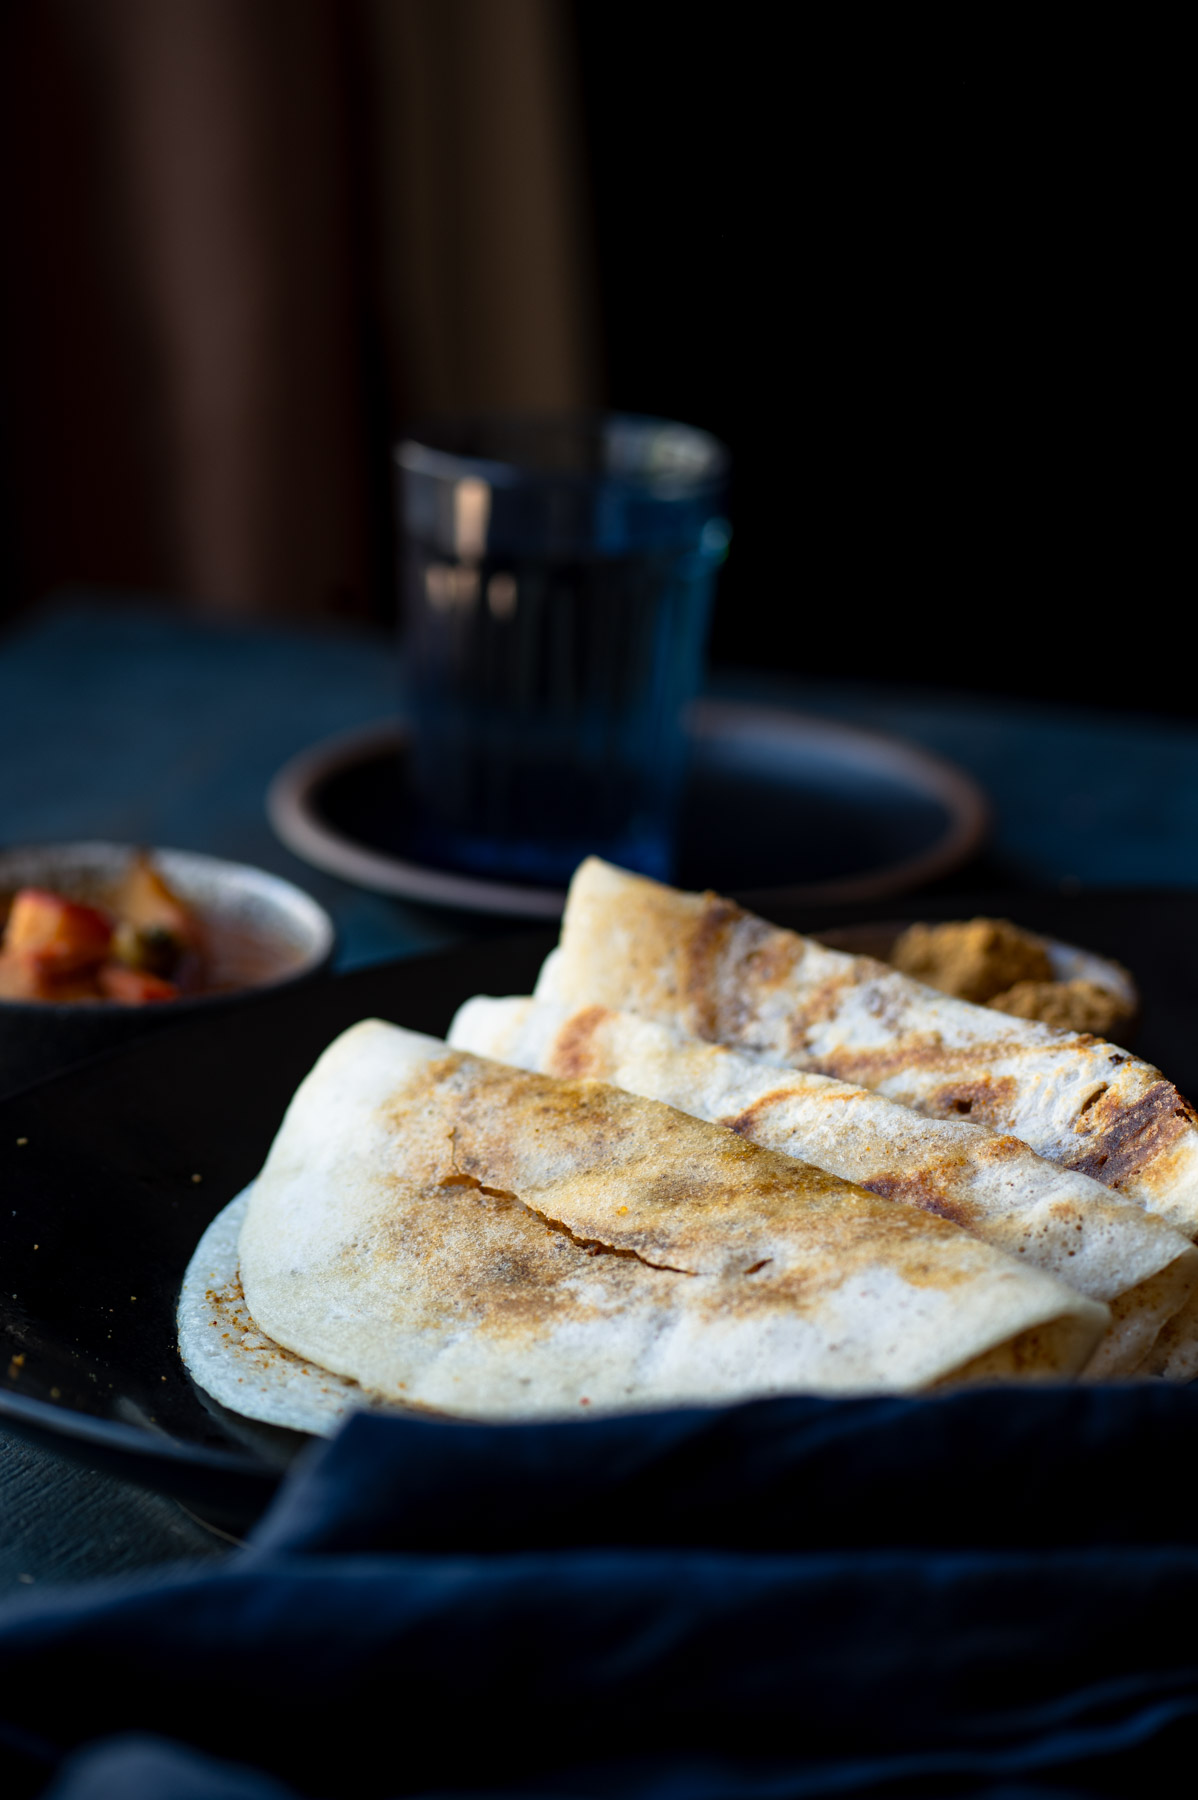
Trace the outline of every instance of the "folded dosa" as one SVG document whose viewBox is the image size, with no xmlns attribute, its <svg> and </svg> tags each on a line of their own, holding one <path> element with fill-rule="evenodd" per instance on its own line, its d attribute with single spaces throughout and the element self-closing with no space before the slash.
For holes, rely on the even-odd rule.
<svg viewBox="0 0 1198 1800">
<path fill-rule="evenodd" d="M 871 958 L 849 955 L 768 923 L 715 894 L 686 894 L 590 858 L 580 866 L 571 885 L 559 948 L 546 960 L 536 996 L 574 1008 L 595 1003 L 677 1023 L 698 1037 L 733 1046 L 779 1064 L 827 1074 L 878 1092 L 931 1117 L 964 1117 L 1020 1138 L 1045 1158 L 1087 1175 L 1159 1215 L 1191 1239 L 1198 1237 L 1198 1115 L 1161 1073 L 1113 1044 L 971 1004 L 927 987 Z"/>
<path fill-rule="evenodd" d="M 1109 1310 L 935 1217 L 900 1206 L 666 1106 L 593 1081 L 565 1081 L 500 1065 L 374 1020 L 340 1036 L 297 1091 L 249 1201 L 238 1247 L 245 1300 L 256 1326 L 283 1347 L 386 1398 L 480 1419 L 550 1416 L 791 1392 L 906 1391 L 961 1378 L 1068 1376 L 1082 1369 L 1109 1323 Z"/>
<path fill-rule="evenodd" d="M 239 1236 L 250 1197 L 247 1189 L 222 1210 L 205 1230 L 185 1272 L 176 1312 L 180 1355 L 195 1381 L 208 1395 L 242 1417 L 305 1432 L 330 1436 L 352 1411 L 371 1407 L 372 1399 L 358 1384 L 291 1353 L 260 1331 L 246 1307 L 239 1271 Z"/>
<path fill-rule="evenodd" d="M 1178 1313 L 1198 1284 L 1198 1249 L 1168 1225 L 1091 1180 L 1040 1158 L 1018 1139 L 965 1121 L 928 1119 L 882 1096 L 819 1074 L 788 1070 L 691 1036 L 677 1027 L 596 1005 L 575 1010 L 534 999 L 475 997 L 460 1008 L 448 1035 L 451 1046 L 559 1077 L 588 1077 L 603 1080 L 718 1123 L 765 1147 L 798 1158 L 890 1199 L 913 1204 L 946 1218 L 1111 1307 L 1113 1323 L 1086 1372 L 1093 1377 L 1129 1374 L 1144 1361 L 1166 1321 Z"/>
</svg>

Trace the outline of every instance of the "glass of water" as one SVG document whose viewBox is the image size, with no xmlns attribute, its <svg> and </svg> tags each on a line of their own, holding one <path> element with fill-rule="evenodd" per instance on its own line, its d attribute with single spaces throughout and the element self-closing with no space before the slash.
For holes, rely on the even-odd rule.
<svg viewBox="0 0 1198 1800">
<path fill-rule="evenodd" d="M 479 875 L 561 884 L 588 852 L 669 879 L 685 753 L 682 714 L 701 681 L 716 572 L 727 551 L 727 452 L 712 436 L 688 426 L 647 417 L 610 415 L 451 418 L 411 434 L 397 449 L 403 620 L 411 738 L 409 776 L 414 851 L 430 862 Z"/>
</svg>

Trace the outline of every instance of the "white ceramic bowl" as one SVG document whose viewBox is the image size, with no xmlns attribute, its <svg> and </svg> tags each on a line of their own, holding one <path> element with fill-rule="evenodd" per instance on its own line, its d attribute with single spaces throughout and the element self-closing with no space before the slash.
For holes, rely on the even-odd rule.
<svg viewBox="0 0 1198 1800">
<path fill-rule="evenodd" d="M 0 1000 L 0 1093 L 24 1085 L 93 1052 L 114 1046 L 184 1016 L 237 1004 L 255 992 L 306 979 L 329 965 L 336 937 L 330 916 L 308 895 L 289 882 L 254 867 L 188 851 L 152 848 L 149 855 L 168 883 L 202 920 L 209 943 L 208 992 L 150 1006 L 130 1007 L 100 1003 L 36 1003 Z M 104 842 L 20 846 L 0 851 L 0 896 L 26 886 L 46 887 L 81 901 L 103 904 L 126 870 L 138 847 Z"/>
</svg>

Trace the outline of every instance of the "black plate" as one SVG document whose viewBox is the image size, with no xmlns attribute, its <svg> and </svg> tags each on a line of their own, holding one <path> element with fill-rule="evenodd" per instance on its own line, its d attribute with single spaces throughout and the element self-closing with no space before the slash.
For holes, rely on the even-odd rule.
<svg viewBox="0 0 1198 1800">
<path fill-rule="evenodd" d="M 0 1266 L 4 1269 L 0 1308 L 0 1419 L 61 1451 L 182 1498 L 211 1517 L 241 1525 L 261 1510 L 302 1438 L 240 1420 L 200 1397 L 175 1349 L 174 1309 L 182 1274 L 206 1223 L 257 1173 L 296 1085 L 335 1033 L 371 1013 L 442 1036 L 457 1006 L 475 992 L 527 992 L 556 933 L 545 929 L 336 977 L 246 1002 L 237 1012 L 180 1023 L 145 1041 L 76 1068 L 0 1103 Z M 929 918 L 995 913 L 1122 960 L 1136 973 L 1145 998 L 1137 1049 L 1192 1094 L 1198 1086 L 1198 896 L 1040 896 L 1008 894 L 927 898 L 911 915 Z M 877 906 L 798 914 L 773 908 L 780 921 L 811 929 L 883 914 Z"/>
<path fill-rule="evenodd" d="M 172 1026 L 141 1043 L 96 1059 L 0 1103 L 0 1264 L 4 1271 L 0 1296 L 0 1419 L 62 1451 L 173 1494 L 222 1522 L 242 1523 L 261 1509 L 302 1438 L 226 1415 L 191 1383 L 175 1349 L 174 1309 L 182 1274 L 206 1223 L 257 1173 L 295 1087 L 329 1041 L 348 1024 L 375 1013 L 440 1036 L 460 1002 L 479 991 L 527 991 L 557 934 L 546 930 L 314 982 L 303 989 L 249 1000 L 237 1011 Z"/>
</svg>

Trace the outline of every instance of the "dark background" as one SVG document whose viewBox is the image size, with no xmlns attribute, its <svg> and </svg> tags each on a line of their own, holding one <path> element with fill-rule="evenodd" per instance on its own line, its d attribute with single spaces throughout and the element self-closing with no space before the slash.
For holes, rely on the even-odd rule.
<svg viewBox="0 0 1198 1800">
<path fill-rule="evenodd" d="M 1187 414 L 1181 317 L 1186 219 L 1176 46 L 1154 24 L 1062 23 L 996 12 L 923 17 L 640 0 L 391 0 L 211 2 L 210 16 L 251 21 L 253 42 L 215 94 L 242 87 L 272 168 L 246 241 L 276 233 L 280 294 L 318 293 L 324 312 L 290 354 L 301 372 L 344 358 L 352 405 L 329 386 L 308 419 L 275 418 L 259 462 L 324 431 L 347 497 L 320 540 L 307 543 L 333 478 L 315 467 L 279 486 L 269 531 L 285 548 L 234 579 L 175 548 L 153 409 L 161 384 L 132 277 L 131 228 L 104 173 L 124 157 L 139 180 L 155 162 L 153 134 L 128 145 L 125 70 L 152 16 L 144 0 L 112 0 L 98 11 L 73 0 L 24 0 L 3 19 L 6 257 L 1 615 L 17 616 L 48 593 L 78 583 L 242 610 L 387 623 L 393 609 L 387 447 L 419 398 L 428 345 L 408 328 L 396 365 L 393 291 L 379 278 L 392 204 L 378 147 L 454 63 L 471 56 L 497 88 L 479 32 L 534 10 L 555 45 L 549 100 L 568 186 L 575 310 L 590 334 L 573 390 L 602 403 L 689 419 L 723 436 L 735 453 L 734 543 L 717 610 L 712 653 L 718 663 L 1191 713 L 1188 540 L 1182 523 Z M 521 220 L 471 212 L 469 174 L 439 210 L 462 268 L 479 234 L 519 235 Z M 399 21 L 443 36 L 426 67 L 400 42 L 398 84 L 374 99 L 381 30 Z M 456 395 L 542 400 L 560 390 L 510 373 L 507 388 L 458 371 Z M 399 287 L 419 289 L 421 246 L 404 239 Z M 200 121 L 195 156 L 219 151 L 221 124 Z M 325 561 L 306 599 L 295 572 Z M 194 0 L 164 0 L 183 31 Z M 472 122 L 469 97 L 457 114 L 462 142 Z"/>
<path fill-rule="evenodd" d="M 1084 33 L 1002 13 L 857 15 L 833 30 L 822 8 L 785 15 L 750 5 L 698 8 L 699 28 L 681 31 L 682 9 L 580 0 L 578 18 L 611 400 L 703 420 L 735 450 L 737 536 L 715 629 L 714 652 L 723 661 L 1186 712 L 1195 708 L 1188 627 L 1192 561 L 1182 537 L 1181 411 L 1182 157 L 1167 38 L 1087 18 Z"/>
</svg>

